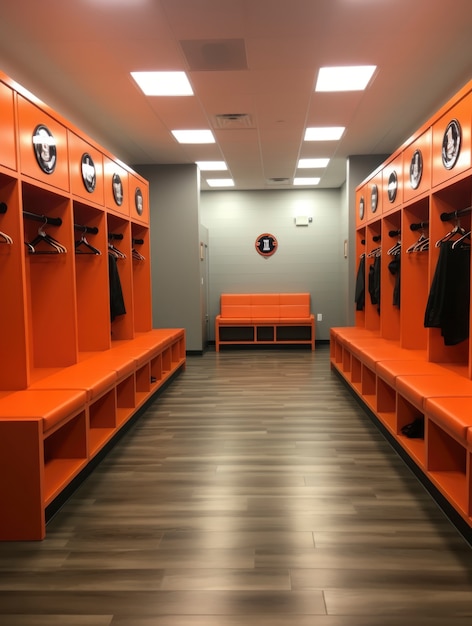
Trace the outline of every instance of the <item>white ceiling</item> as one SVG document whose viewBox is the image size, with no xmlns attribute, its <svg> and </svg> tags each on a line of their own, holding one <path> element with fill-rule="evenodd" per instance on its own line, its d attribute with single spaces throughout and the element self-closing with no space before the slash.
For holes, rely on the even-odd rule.
<svg viewBox="0 0 472 626">
<path fill-rule="evenodd" d="M 320 189 L 342 186 L 346 175 L 345 159 L 350 155 L 390 154 L 472 77 L 472 0 L 14 0 L 0 0 L 0 68 L 128 164 L 182 164 L 202 160 L 225 160 L 238 189 L 290 188 L 294 175 L 321 175 Z M 366 92 L 316 94 L 313 90 L 320 65 L 377 64 L 377 71 Z M 140 70 L 186 70 L 196 95 L 183 98 L 146 98 L 138 89 L 129 73 Z M 212 128 L 217 144 L 200 146 L 178 145 L 169 131 L 192 128 Z M 340 142 L 302 142 L 306 126 L 347 126 Z M 331 162 L 325 170 L 296 170 L 298 158 L 331 157 Z M 221 122 L 219 115 L 246 114 L 243 122 Z M 222 172 L 213 177 L 227 177 Z"/>
</svg>

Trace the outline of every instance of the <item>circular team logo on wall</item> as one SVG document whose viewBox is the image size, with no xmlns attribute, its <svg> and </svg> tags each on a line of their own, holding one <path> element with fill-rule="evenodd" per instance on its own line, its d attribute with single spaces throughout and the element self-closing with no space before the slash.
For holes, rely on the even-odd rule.
<svg viewBox="0 0 472 626">
<path fill-rule="evenodd" d="M 258 236 L 256 240 L 255 245 L 256 250 L 260 255 L 264 257 L 268 257 L 272 255 L 276 252 L 278 244 L 276 238 L 272 235 L 268 233 L 265 233 Z"/>
</svg>

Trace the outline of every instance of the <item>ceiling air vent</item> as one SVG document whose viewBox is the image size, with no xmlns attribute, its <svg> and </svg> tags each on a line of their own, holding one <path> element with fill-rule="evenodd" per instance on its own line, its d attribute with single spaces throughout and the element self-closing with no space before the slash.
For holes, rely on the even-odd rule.
<svg viewBox="0 0 472 626">
<path fill-rule="evenodd" d="M 214 116 L 214 122 L 213 124 L 216 129 L 224 130 L 245 129 L 249 128 L 253 128 L 253 123 L 251 115 L 244 113 L 226 113 L 224 114 L 218 114 Z"/>
<path fill-rule="evenodd" d="M 291 179 L 286 177 L 272 177 L 274 178 L 270 178 L 267 180 L 268 184 L 275 185 L 287 185 L 291 183 Z"/>
</svg>

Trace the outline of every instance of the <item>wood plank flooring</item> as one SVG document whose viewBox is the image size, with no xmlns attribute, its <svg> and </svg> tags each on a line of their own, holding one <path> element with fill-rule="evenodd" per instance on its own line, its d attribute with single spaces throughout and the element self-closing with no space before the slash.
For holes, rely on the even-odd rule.
<svg viewBox="0 0 472 626">
<path fill-rule="evenodd" d="M 470 626 L 472 622 L 472 551 L 330 369 L 328 346 L 320 346 L 313 352 L 306 350 L 234 350 L 189 357 L 186 370 L 171 384 L 80 487 L 48 525 L 44 542 L 0 543 L 0 626 L 400 626 Z"/>
</svg>

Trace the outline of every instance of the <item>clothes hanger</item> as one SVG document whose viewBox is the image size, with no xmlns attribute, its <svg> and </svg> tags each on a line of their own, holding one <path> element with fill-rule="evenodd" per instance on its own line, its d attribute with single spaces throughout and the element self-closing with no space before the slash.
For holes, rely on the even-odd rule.
<svg viewBox="0 0 472 626">
<path fill-rule="evenodd" d="M 417 241 L 409 247 L 406 251 L 408 253 L 423 251 L 425 251 L 429 249 L 429 237 L 425 237 L 424 231 L 422 231 Z"/>
<path fill-rule="evenodd" d="M 470 230 L 466 232 L 458 239 L 452 244 L 452 249 L 456 249 L 456 248 L 458 245 L 463 243 L 466 238 L 470 239 L 471 237 L 471 232 Z M 470 248 L 470 243 L 469 246 Z"/>
<path fill-rule="evenodd" d="M 458 219 L 453 229 L 441 238 L 436 242 L 435 247 L 439 247 L 441 244 L 451 240 L 451 239 L 457 235 L 463 236 L 467 234 L 467 230 L 466 232 L 465 229 L 460 226 L 460 222 Z"/>
<path fill-rule="evenodd" d="M 368 258 L 377 257 L 375 256 L 380 256 L 381 252 L 381 246 L 378 246 L 370 251 L 367 255 Z"/>
<path fill-rule="evenodd" d="M 401 253 L 401 241 L 400 239 L 387 251 L 387 255 L 391 255 L 393 256 L 397 255 Z"/>
<path fill-rule="evenodd" d="M 5 233 L 1 231 L 0 232 L 0 243 L 13 244 L 13 241 L 11 237 Z"/>
<path fill-rule="evenodd" d="M 13 243 L 13 241 L 11 237 L 5 233 L 1 231 L 0 232 L 0 243 L 14 244 Z M 8 208 L 6 203 L 4 202 L 0 202 L 0 214 L 5 214 Z"/>
<path fill-rule="evenodd" d="M 142 261 L 146 260 L 145 259 L 145 257 L 138 252 L 134 247 L 132 250 L 132 257 L 137 260 Z"/>
<path fill-rule="evenodd" d="M 78 254 L 88 254 L 101 255 L 101 251 L 89 243 L 85 235 L 85 230 L 80 239 L 75 242 L 75 252 Z M 84 251 L 79 247 L 83 246 L 88 250 Z"/>
<path fill-rule="evenodd" d="M 121 259 L 125 259 L 127 258 L 125 254 L 123 253 L 110 242 L 108 244 L 108 253 L 115 257 L 116 258 Z"/>
<path fill-rule="evenodd" d="M 28 251 L 33 254 L 59 254 L 66 253 L 67 249 L 50 235 L 44 231 L 44 226 L 47 222 L 47 218 L 44 218 L 44 223 L 39 227 L 37 235 L 33 241 L 24 243 L 28 246 Z M 52 248 L 52 250 L 37 250 L 36 247 L 43 242 Z"/>
</svg>

